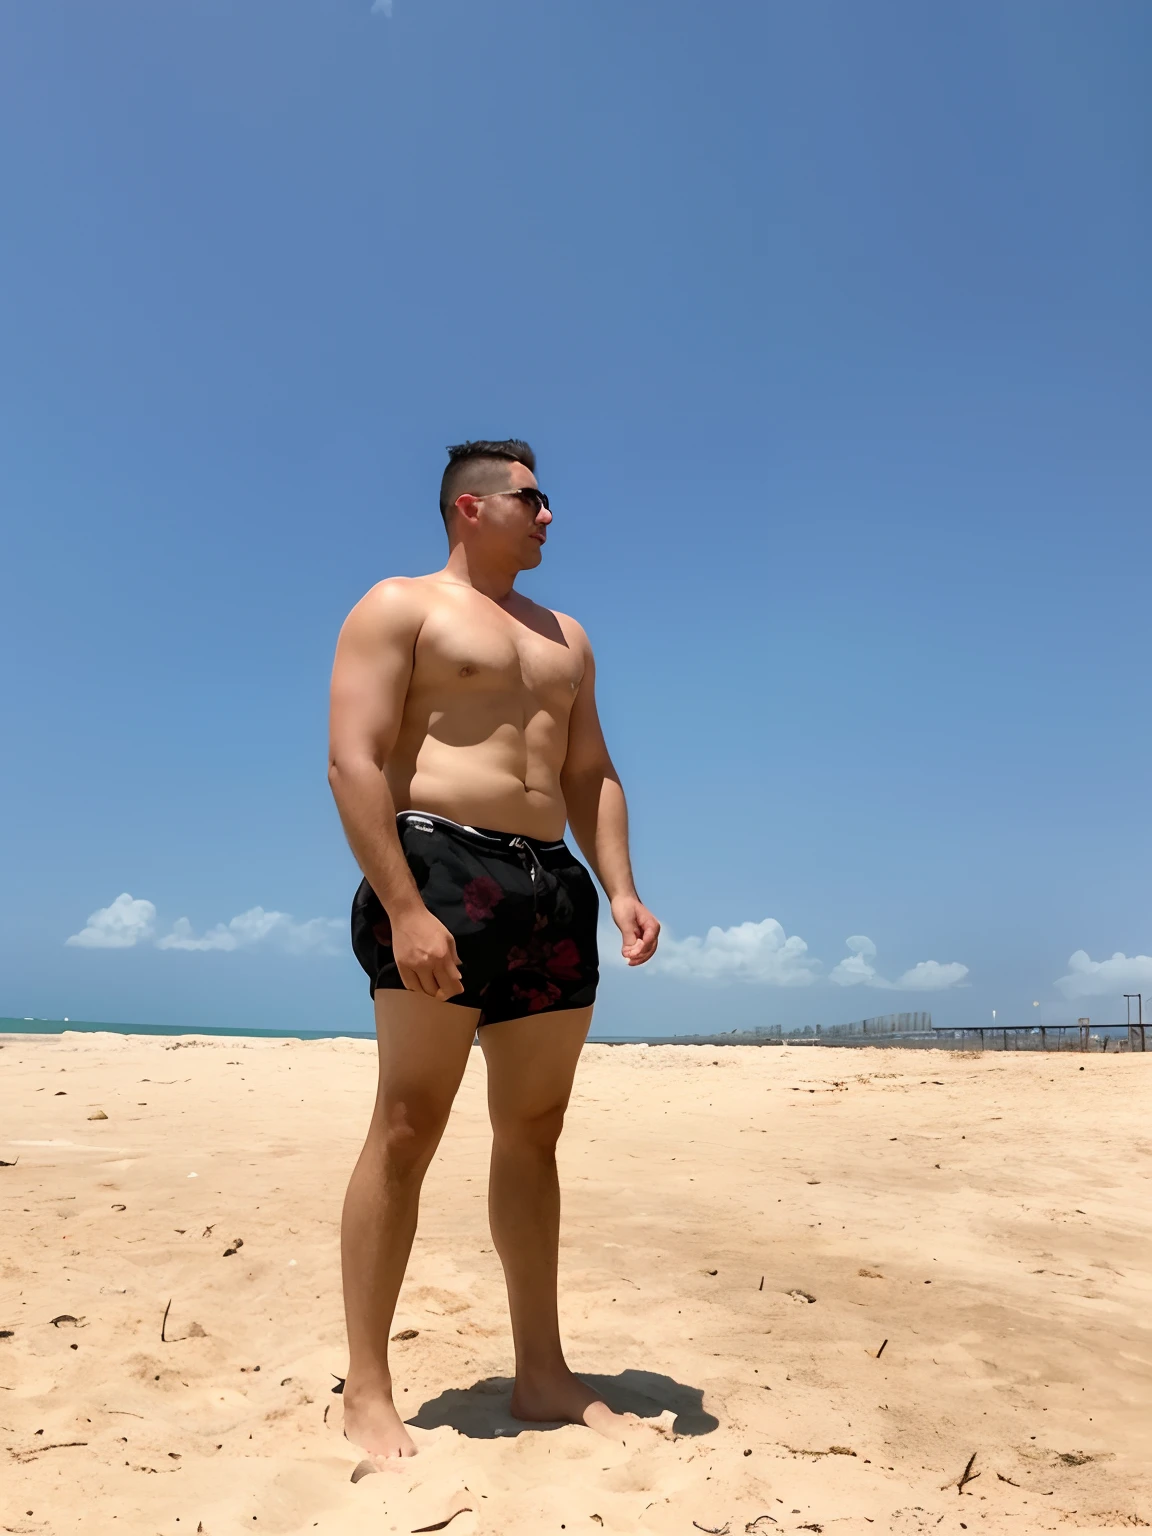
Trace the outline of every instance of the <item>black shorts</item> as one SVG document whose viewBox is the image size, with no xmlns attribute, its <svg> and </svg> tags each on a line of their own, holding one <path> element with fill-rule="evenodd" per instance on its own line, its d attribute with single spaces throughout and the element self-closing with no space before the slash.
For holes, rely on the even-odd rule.
<svg viewBox="0 0 1152 1536">
<path fill-rule="evenodd" d="M 598 982 L 597 926 L 598 896 L 590 874 L 563 841 L 549 842 L 466 826 L 430 813 L 406 811 L 396 817 L 401 844 L 424 904 L 454 935 L 464 990 L 448 1002 L 481 1010 L 480 1025 L 541 1013 L 592 1006 Z M 351 920 L 352 948 L 369 979 L 372 996 L 379 989 L 405 989 L 392 953 L 390 920 L 366 879 L 354 896 Z"/>
</svg>

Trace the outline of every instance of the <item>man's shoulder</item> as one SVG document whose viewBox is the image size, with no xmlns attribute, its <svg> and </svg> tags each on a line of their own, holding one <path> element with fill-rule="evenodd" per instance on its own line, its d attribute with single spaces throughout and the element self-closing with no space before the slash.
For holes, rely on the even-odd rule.
<svg viewBox="0 0 1152 1536">
<path fill-rule="evenodd" d="M 559 624 L 568 642 L 579 646 L 590 650 L 590 643 L 586 632 L 581 624 L 573 617 L 558 610 L 544 610 L 550 613 Z"/>
<path fill-rule="evenodd" d="M 381 580 L 368 590 L 350 612 L 345 626 L 360 630 L 380 629 L 391 630 L 419 626 L 427 615 L 433 594 L 429 590 L 430 578 L 420 577 L 393 576 Z"/>
</svg>

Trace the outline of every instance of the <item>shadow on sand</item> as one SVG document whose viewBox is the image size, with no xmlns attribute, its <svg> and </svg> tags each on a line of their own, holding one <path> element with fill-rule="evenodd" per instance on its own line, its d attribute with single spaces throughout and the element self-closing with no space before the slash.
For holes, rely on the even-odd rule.
<svg viewBox="0 0 1152 1536">
<path fill-rule="evenodd" d="M 580 1372 L 581 1378 L 596 1390 L 614 1411 L 635 1413 L 640 1418 L 655 1418 L 668 1409 L 676 1414 L 674 1431 L 677 1435 L 700 1436 L 716 1430 L 719 1421 L 702 1408 L 702 1390 L 685 1385 L 663 1374 L 631 1368 L 609 1377 Z M 465 1389 L 449 1389 L 427 1402 L 406 1422 L 426 1430 L 446 1425 L 470 1438 L 514 1437 L 526 1431 L 562 1427 L 558 1424 L 525 1422 L 511 1417 L 509 1407 L 513 1383 L 511 1378 L 488 1377 Z"/>
</svg>

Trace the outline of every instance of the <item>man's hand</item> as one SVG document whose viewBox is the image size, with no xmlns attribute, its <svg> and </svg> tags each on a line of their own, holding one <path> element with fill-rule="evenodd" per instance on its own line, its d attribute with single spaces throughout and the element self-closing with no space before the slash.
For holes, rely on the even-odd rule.
<svg viewBox="0 0 1152 1536">
<path fill-rule="evenodd" d="M 422 905 L 406 911 L 399 919 L 392 919 L 392 949 L 400 976 L 407 990 L 445 1001 L 463 991 L 455 940 L 448 928 Z"/>
<path fill-rule="evenodd" d="M 631 967 L 645 963 L 656 951 L 661 925 L 636 895 L 624 897 L 618 897 L 611 902 L 612 916 L 622 935 L 622 955 Z"/>
</svg>

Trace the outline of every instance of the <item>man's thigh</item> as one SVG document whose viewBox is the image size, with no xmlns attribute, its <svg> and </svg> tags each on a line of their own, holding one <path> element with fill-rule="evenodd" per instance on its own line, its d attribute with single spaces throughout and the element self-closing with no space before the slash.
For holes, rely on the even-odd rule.
<svg viewBox="0 0 1152 1536">
<path fill-rule="evenodd" d="M 494 1126 L 503 1121 L 525 1121 L 563 1110 L 567 1104 L 579 1056 L 587 1035 L 593 1011 L 591 1007 L 540 1014 L 486 1025 L 478 1031 L 487 1066 L 489 1109 Z"/>
<path fill-rule="evenodd" d="M 405 990 L 379 989 L 374 997 L 380 1074 L 377 1107 L 392 1116 L 405 1110 L 422 1118 L 447 1115 L 463 1075 L 476 1031 L 480 1011 L 457 1006 Z"/>
</svg>

